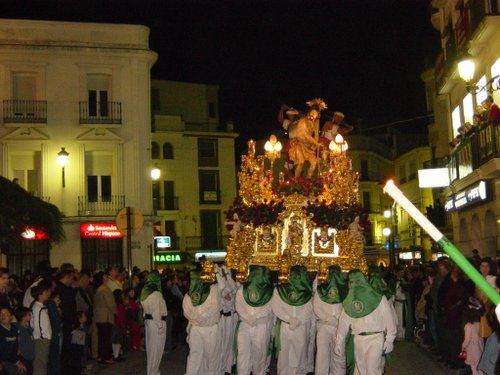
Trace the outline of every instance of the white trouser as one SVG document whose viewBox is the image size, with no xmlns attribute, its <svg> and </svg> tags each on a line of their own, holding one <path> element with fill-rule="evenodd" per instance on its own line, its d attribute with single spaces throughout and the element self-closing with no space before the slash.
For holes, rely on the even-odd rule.
<svg viewBox="0 0 500 375">
<path fill-rule="evenodd" d="M 337 329 L 336 327 L 320 322 L 317 323 L 316 348 L 316 360 L 315 375 L 345 375 L 345 358 L 336 355 L 333 350 L 334 346 Z"/>
<path fill-rule="evenodd" d="M 364 336 L 362 335 L 354 335 L 355 357 L 355 375 L 382 375 L 384 366 L 383 348 L 385 339 L 383 333 L 378 333 Z"/>
<path fill-rule="evenodd" d="M 232 367 L 234 363 L 234 334 L 237 320 L 237 316 L 233 312 L 230 316 L 224 316 L 222 315 L 219 323 L 220 335 L 221 339 L 220 360 L 221 365 L 222 373 L 226 372 L 231 374 Z"/>
<path fill-rule="evenodd" d="M 395 301 L 394 306 L 395 311 L 397 320 L 396 324 L 397 326 L 396 340 L 404 340 L 405 338 L 405 328 L 403 324 L 404 319 L 403 315 L 404 311 L 404 302 Z"/>
<path fill-rule="evenodd" d="M 311 319 L 310 326 L 309 339 L 307 351 L 306 369 L 307 373 L 316 371 L 314 366 L 315 362 L 316 337 L 316 318 L 313 316 Z"/>
<path fill-rule="evenodd" d="M 260 323 L 253 327 L 242 321 L 239 326 L 238 330 L 237 345 L 237 371 L 238 375 L 248 375 L 252 372 L 255 375 L 265 375 L 268 367 L 268 359 L 270 356 L 268 350 L 271 338 L 272 324 L 272 319 L 268 319 L 268 321 Z"/>
<path fill-rule="evenodd" d="M 307 373 L 307 354 L 309 341 L 310 321 L 308 321 L 293 330 L 289 329 L 289 325 L 283 322 L 281 323 L 280 334 L 281 351 L 277 353 L 278 357 L 277 370 L 278 368 L 278 375 L 303 375 Z"/>
<path fill-rule="evenodd" d="M 220 355 L 220 346 L 221 342 L 220 337 L 220 330 L 218 324 L 216 324 L 208 327 L 188 326 L 188 334 L 187 341 L 189 345 L 189 354 L 187 360 L 186 371 L 185 375 L 220 375 L 221 368 L 220 363 L 217 359 Z"/>
<path fill-rule="evenodd" d="M 145 332 L 146 349 L 147 363 L 147 375 L 160 375 L 160 369 L 159 369 L 163 353 L 166 337 L 166 321 L 162 321 L 159 323 L 149 319 L 144 320 Z"/>
</svg>

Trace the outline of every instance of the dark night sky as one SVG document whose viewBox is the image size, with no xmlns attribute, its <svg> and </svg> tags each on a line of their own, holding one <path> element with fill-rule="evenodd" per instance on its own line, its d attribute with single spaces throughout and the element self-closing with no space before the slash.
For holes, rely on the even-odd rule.
<svg viewBox="0 0 500 375">
<path fill-rule="evenodd" d="M 423 69 L 432 65 L 439 49 L 439 33 L 431 27 L 427 0 L 277 0 L 271 1 L 229 0 L 224 1 L 208 0 L 14 0 L 0 2 L 0 17 L 78 21 L 145 24 L 151 28 L 151 48 L 159 53 L 159 59 L 152 71 L 153 78 L 216 84 L 220 86 L 221 121 L 233 120 L 244 138 L 266 135 L 278 125 L 275 118 L 281 102 L 305 110 L 305 101 L 319 96 L 326 101 L 331 110 L 339 110 L 345 113 L 347 121 L 364 129 L 425 114 L 424 86 L 419 76 Z M 400 128 L 404 130 L 425 131 L 425 121 L 408 122 Z"/>
</svg>

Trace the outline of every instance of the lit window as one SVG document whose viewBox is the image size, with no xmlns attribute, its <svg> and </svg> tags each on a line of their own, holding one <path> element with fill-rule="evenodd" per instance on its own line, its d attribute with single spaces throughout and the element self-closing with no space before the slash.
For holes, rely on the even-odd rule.
<svg viewBox="0 0 500 375">
<path fill-rule="evenodd" d="M 500 76 L 500 58 L 498 58 L 491 68 L 491 77 Z M 497 103 L 500 102 L 500 91 L 495 91 L 493 94 L 494 101 Z"/>
<path fill-rule="evenodd" d="M 472 94 L 468 93 L 465 97 L 463 101 L 464 119 L 464 123 L 466 122 L 473 123 L 474 108 Z"/>
<path fill-rule="evenodd" d="M 476 96 L 476 104 L 479 105 L 485 100 L 488 95 L 487 91 L 485 90 L 478 92 Z M 478 80 L 477 85 L 480 87 L 484 87 L 486 84 L 487 80 L 485 75 L 484 75 Z"/>
<path fill-rule="evenodd" d="M 458 106 L 453 110 L 452 115 L 452 125 L 453 131 L 452 138 L 454 138 L 459 134 L 458 132 L 458 128 L 462 125 L 461 120 L 460 111 L 460 107 Z"/>
</svg>

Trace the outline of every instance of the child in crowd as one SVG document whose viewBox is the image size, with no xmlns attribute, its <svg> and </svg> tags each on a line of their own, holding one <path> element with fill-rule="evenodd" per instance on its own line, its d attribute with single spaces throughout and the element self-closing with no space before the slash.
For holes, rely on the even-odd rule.
<svg viewBox="0 0 500 375">
<path fill-rule="evenodd" d="M 18 353 L 19 352 L 18 329 L 16 325 L 12 324 L 13 316 L 13 310 L 9 307 L 0 307 L 0 367 L 5 374 L 10 375 L 15 375 L 26 372 L 26 368 Z"/>
<path fill-rule="evenodd" d="M 52 336 L 52 328 L 51 326 L 47 308 L 44 304 L 49 298 L 51 293 L 50 286 L 44 283 L 41 283 L 30 290 L 35 301 L 32 308 L 32 317 L 30 325 L 33 327 L 34 333 L 33 331 L 35 350 L 35 356 L 33 364 L 33 375 L 47 375 L 47 368 L 50 344 Z"/>
<path fill-rule="evenodd" d="M 136 292 L 134 288 L 130 288 L 126 290 L 124 299 L 126 324 L 129 332 L 129 339 L 128 346 L 131 351 L 135 351 L 139 350 L 141 340 L 140 327 L 138 322 L 140 306 L 139 305 L 136 298 Z"/>
<path fill-rule="evenodd" d="M 32 314 L 30 309 L 22 307 L 17 311 L 16 316 L 18 323 L 17 323 L 19 334 L 19 354 L 23 363 L 27 369 L 25 375 L 33 375 L 33 363 L 35 352 L 33 333 L 33 328 L 29 326 L 32 318 Z"/>
<path fill-rule="evenodd" d="M 71 351 L 70 349 L 71 356 L 71 369 L 73 375 L 78 375 L 82 374 L 85 367 L 85 353 L 87 345 L 87 336 L 88 332 L 87 323 L 87 314 L 83 311 L 79 311 L 77 314 L 77 322 L 71 332 Z"/>
<path fill-rule="evenodd" d="M 479 335 L 480 327 L 480 314 L 478 310 L 473 307 L 470 307 L 464 311 L 464 319 L 466 323 L 464 327 L 464 340 L 462 344 L 462 352 L 466 353 L 465 363 L 470 366 L 473 375 L 478 375 L 483 373 L 478 370 L 478 365 L 482 355 L 484 347 L 484 339 Z"/>
</svg>

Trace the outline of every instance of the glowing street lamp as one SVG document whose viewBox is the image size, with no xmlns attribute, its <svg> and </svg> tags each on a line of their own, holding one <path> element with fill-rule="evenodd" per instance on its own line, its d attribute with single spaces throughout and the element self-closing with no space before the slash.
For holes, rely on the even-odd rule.
<svg viewBox="0 0 500 375">
<path fill-rule="evenodd" d="M 460 59 L 457 64 L 460 78 L 464 80 L 466 84 L 466 90 L 473 95 L 485 90 L 490 94 L 500 89 L 500 74 L 493 77 L 483 86 L 479 86 L 472 82 L 475 74 L 475 68 L 476 68 L 474 59 L 469 55 L 467 54 Z"/>
<path fill-rule="evenodd" d="M 65 147 L 61 147 L 61 151 L 58 152 L 58 158 L 57 158 L 59 166 L 62 168 L 62 186 L 64 189 L 65 185 L 65 167 L 67 166 L 69 158 L 69 154 L 65 149 Z"/>
<path fill-rule="evenodd" d="M 154 169 L 153 167 L 150 173 L 152 180 L 156 181 L 160 178 L 161 174 L 161 171 L 157 164 L 155 164 Z"/>
</svg>

